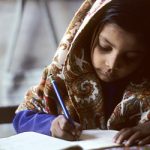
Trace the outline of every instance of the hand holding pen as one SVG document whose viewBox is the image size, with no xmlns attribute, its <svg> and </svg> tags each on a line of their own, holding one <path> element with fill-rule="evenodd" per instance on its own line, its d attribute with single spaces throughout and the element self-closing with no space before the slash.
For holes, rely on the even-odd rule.
<svg viewBox="0 0 150 150">
<path fill-rule="evenodd" d="M 59 103 L 63 111 L 64 115 L 60 115 L 55 119 L 53 121 L 51 125 L 51 130 L 50 128 L 52 135 L 52 136 L 60 138 L 67 140 L 77 140 L 79 137 L 81 133 L 81 128 L 80 124 L 77 124 L 79 123 L 73 121 L 68 111 L 62 98 L 57 86 L 56 82 L 52 77 L 51 75 L 50 77 L 51 83 L 53 87 L 57 97 Z"/>
</svg>

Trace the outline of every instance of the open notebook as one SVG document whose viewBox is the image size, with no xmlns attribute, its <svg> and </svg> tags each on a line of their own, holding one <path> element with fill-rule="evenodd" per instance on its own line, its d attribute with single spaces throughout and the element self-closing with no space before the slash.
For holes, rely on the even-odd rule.
<svg viewBox="0 0 150 150">
<path fill-rule="evenodd" d="M 43 150 L 56 150 L 69 149 L 72 147 L 77 146 L 81 147 L 78 149 L 83 149 L 87 150 L 92 149 L 99 149 L 103 148 L 114 147 L 119 146 L 119 145 L 113 142 L 113 138 L 116 134 L 119 131 L 109 130 L 101 130 L 95 129 L 97 130 L 85 130 L 83 131 L 79 141 L 67 141 L 56 138 L 51 137 L 37 133 L 33 132 L 25 132 L 20 134 L 5 138 L 0 139 L 0 150 Z"/>
</svg>

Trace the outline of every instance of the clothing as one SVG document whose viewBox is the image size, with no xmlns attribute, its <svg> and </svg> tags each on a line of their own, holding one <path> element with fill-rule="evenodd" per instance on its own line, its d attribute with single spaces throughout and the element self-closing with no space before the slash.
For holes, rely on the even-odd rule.
<svg viewBox="0 0 150 150">
<path fill-rule="evenodd" d="M 58 116 L 56 116 L 44 113 L 37 113 L 33 111 L 29 110 L 25 110 L 16 114 L 15 118 L 14 116 L 13 124 L 16 131 L 18 133 L 29 131 L 32 131 L 48 135 L 52 135 L 51 134 L 50 130 L 52 121 Z M 109 84 L 103 83 L 102 88 L 103 86 L 104 91 L 104 95 L 106 95 L 106 100 L 107 100 L 105 104 L 106 108 L 104 109 L 108 111 L 105 114 L 107 119 L 109 118 L 111 113 L 112 113 L 114 108 L 119 101 L 120 101 L 120 97 L 122 94 L 122 90 L 124 89 L 120 87 L 120 83 L 119 85 L 113 84 Z"/>
<path fill-rule="evenodd" d="M 16 114 L 16 115 L 13 121 L 13 125 L 17 133 L 25 132 L 30 131 L 32 131 L 47 135 L 51 135 L 50 128 L 52 122 L 56 117 L 56 116 L 43 113 L 37 113 L 33 111 L 27 110 L 23 110 L 25 111 L 22 111 Z"/>
<path fill-rule="evenodd" d="M 74 120 L 79 122 L 83 127 L 83 129 L 90 129 L 94 128 L 109 129 L 107 128 L 116 129 L 120 129 L 126 127 L 128 127 L 149 121 L 150 117 L 150 83 L 149 79 L 146 79 L 145 76 L 139 77 L 138 73 L 134 74 L 130 79 L 127 85 L 125 85 L 121 99 L 116 106 L 110 116 L 106 117 L 104 105 L 105 101 L 104 94 L 102 88 L 102 83 L 97 76 L 95 72 L 91 63 L 90 51 L 91 35 L 97 23 L 102 17 L 103 13 L 110 3 L 110 0 L 86 0 L 75 15 L 68 28 L 58 48 L 53 60 L 51 64 L 44 69 L 42 77 L 40 83 L 36 86 L 29 89 L 22 104 L 21 103 L 16 112 L 17 113 L 24 110 L 30 110 L 49 114 L 54 115 L 63 114 L 62 110 L 59 105 L 56 101 L 57 98 L 55 94 L 51 83 L 49 78 L 51 73 L 56 81 L 62 97 L 66 105 L 69 112 Z"/>
</svg>

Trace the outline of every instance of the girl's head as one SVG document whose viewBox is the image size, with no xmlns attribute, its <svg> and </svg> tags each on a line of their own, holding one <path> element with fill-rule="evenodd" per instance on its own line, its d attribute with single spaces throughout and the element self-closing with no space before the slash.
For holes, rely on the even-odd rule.
<svg viewBox="0 0 150 150">
<path fill-rule="evenodd" d="M 149 17 L 150 7 L 150 0 L 112 0 L 111 4 L 105 14 L 100 27 L 94 31 L 97 33 L 93 35 L 94 39 L 92 45 L 92 50 L 91 55 L 92 59 L 92 63 L 97 74 L 100 79 L 106 82 L 112 82 L 127 77 L 135 72 L 140 69 L 142 70 L 141 66 L 147 62 L 147 57 L 149 54 L 149 44 L 150 40 L 149 36 L 150 32 L 150 21 Z"/>
</svg>

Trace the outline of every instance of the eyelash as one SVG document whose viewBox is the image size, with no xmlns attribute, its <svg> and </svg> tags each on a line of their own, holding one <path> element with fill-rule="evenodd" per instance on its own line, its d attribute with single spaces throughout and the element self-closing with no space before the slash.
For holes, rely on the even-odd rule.
<svg viewBox="0 0 150 150">
<path fill-rule="evenodd" d="M 111 51 L 111 47 L 104 47 L 99 44 L 98 45 L 100 49 L 100 51 L 108 52 Z"/>
<path fill-rule="evenodd" d="M 100 51 L 104 53 L 108 53 L 113 49 L 109 46 L 105 46 L 107 47 L 103 46 L 105 47 L 101 46 L 100 42 L 99 44 L 98 42 L 99 51 Z M 130 57 L 126 55 L 123 57 L 125 60 L 136 60 L 138 56 L 135 56 L 131 57 L 130 55 Z"/>
</svg>

